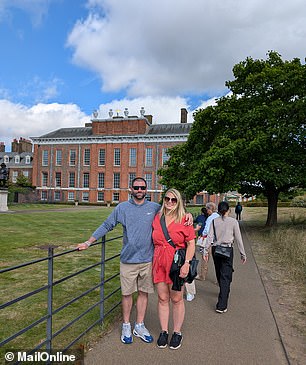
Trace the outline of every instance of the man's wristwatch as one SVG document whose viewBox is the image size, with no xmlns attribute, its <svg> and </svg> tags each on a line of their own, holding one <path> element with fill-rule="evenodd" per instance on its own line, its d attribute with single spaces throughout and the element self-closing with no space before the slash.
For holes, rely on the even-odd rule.
<svg viewBox="0 0 306 365">
<path fill-rule="evenodd" d="M 185 264 L 186 263 L 190 264 L 191 262 L 191 260 L 185 260 Z"/>
</svg>

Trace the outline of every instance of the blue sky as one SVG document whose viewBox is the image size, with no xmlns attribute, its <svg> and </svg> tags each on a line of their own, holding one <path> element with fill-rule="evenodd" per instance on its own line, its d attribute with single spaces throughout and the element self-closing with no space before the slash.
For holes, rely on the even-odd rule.
<svg viewBox="0 0 306 365">
<path fill-rule="evenodd" d="M 305 58 L 306 30 L 306 2 L 302 0 L 234 0 L 153 0 L 0 0 L 0 37 L 2 50 L 0 60 L 0 141 L 4 141 L 9 151 L 12 138 L 39 136 L 61 127 L 82 126 L 90 120 L 92 111 L 97 108 L 100 117 L 105 118 L 110 108 L 121 113 L 127 107 L 132 115 L 138 115 L 142 105 L 148 114 L 153 115 L 153 123 L 179 123 L 180 108 L 187 108 L 190 122 L 194 110 L 212 103 L 214 99 L 226 93 L 225 81 L 232 78 L 232 66 L 248 57 L 265 58 L 270 49 L 280 53 L 284 59 Z"/>
</svg>

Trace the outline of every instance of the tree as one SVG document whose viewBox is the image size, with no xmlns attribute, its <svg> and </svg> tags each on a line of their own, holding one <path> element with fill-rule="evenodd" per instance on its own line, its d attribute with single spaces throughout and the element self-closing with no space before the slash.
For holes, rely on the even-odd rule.
<svg viewBox="0 0 306 365">
<path fill-rule="evenodd" d="M 277 52 L 269 51 L 266 60 L 255 60 L 248 58 L 233 67 L 234 80 L 225 82 L 231 93 L 218 99 L 216 105 L 197 111 L 194 115 L 195 120 L 186 143 L 169 150 L 170 158 L 165 168 L 160 170 L 163 184 L 177 187 L 190 196 L 205 189 L 210 192 L 224 192 L 236 188 L 243 193 L 256 194 L 263 193 L 268 199 L 268 213 L 266 225 L 271 226 L 277 223 L 277 205 L 279 193 L 298 187 L 305 187 L 305 159 L 306 79 L 306 67 L 296 58 L 291 61 L 283 61 Z"/>
</svg>

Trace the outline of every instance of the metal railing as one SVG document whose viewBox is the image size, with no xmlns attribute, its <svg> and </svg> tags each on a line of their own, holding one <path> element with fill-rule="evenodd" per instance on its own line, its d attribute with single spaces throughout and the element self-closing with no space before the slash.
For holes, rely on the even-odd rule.
<svg viewBox="0 0 306 365">
<path fill-rule="evenodd" d="M 25 300 L 32 297 L 37 294 L 43 292 L 47 292 L 47 309 L 46 314 L 4 339 L 0 339 L 0 347 L 7 346 L 15 339 L 45 322 L 46 330 L 45 339 L 41 340 L 35 347 L 27 351 L 30 355 L 39 350 L 44 350 L 51 354 L 53 350 L 53 339 L 67 330 L 74 324 L 89 313 L 99 307 L 99 314 L 95 320 L 84 330 L 74 338 L 69 340 L 71 342 L 61 349 L 63 353 L 70 349 L 87 333 L 98 324 L 102 324 L 106 316 L 113 312 L 121 303 L 121 295 L 118 299 L 106 312 L 105 305 L 106 301 L 120 291 L 120 286 L 113 288 L 114 285 L 110 285 L 112 291 L 106 294 L 105 291 L 105 284 L 110 282 L 119 276 L 119 270 L 105 279 L 105 268 L 106 264 L 120 256 L 120 252 L 114 255 L 106 258 L 106 243 L 112 241 L 122 238 L 122 236 L 116 237 L 106 240 L 105 235 L 101 241 L 90 246 L 90 250 L 94 246 L 101 245 L 101 258 L 96 262 L 69 275 L 62 277 L 58 280 L 54 280 L 54 264 L 55 260 L 64 255 L 70 255 L 78 250 L 74 249 L 56 254 L 54 251 L 56 246 L 49 246 L 45 247 L 48 251 L 48 256 L 43 258 L 38 259 L 0 270 L 0 274 L 4 274 L 10 272 L 14 273 L 18 270 L 27 266 L 34 270 L 34 265 L 43 262 L 47 262 L 47 284 L 8 301 L 0 305 L 1 310 L 8 308 L 17 303 L 21 303 Z M 60 284 L 78 276 L 93 269 L 100 271 L 100 278 L 99 283 L 86 290 L 54 309 L 54 300 L 53 298 L 54 288 Z M 99 289 L 99 300 L 94 303 L 90 303 L 84 311 L 76 317 L 56 331 L 53 330 L 53 320 L 55 315 L 74 303 L 87 296 L 91 293 Z"/>
</svg>

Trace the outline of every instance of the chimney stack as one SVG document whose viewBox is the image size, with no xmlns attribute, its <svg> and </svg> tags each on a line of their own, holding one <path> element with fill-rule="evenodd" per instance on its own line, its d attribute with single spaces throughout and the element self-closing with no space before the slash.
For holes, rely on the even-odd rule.
<svg viewBox="0 0 306 365">
<path fill-rule="evenodd" d="M 188 113 L 186 108 L 181 108 L 181 123 L 187 123 L 187 115 Z"/>
<path fill-rule="evenodd" d="M 20 137 L 19 141 L 15 138 L 12 142 L 11 147 L 11 151 L 14 152 L 20 153 L 27 152 L 32 152 L 32 142 L 29 140 L 22 137 Z"/>
</svg>

